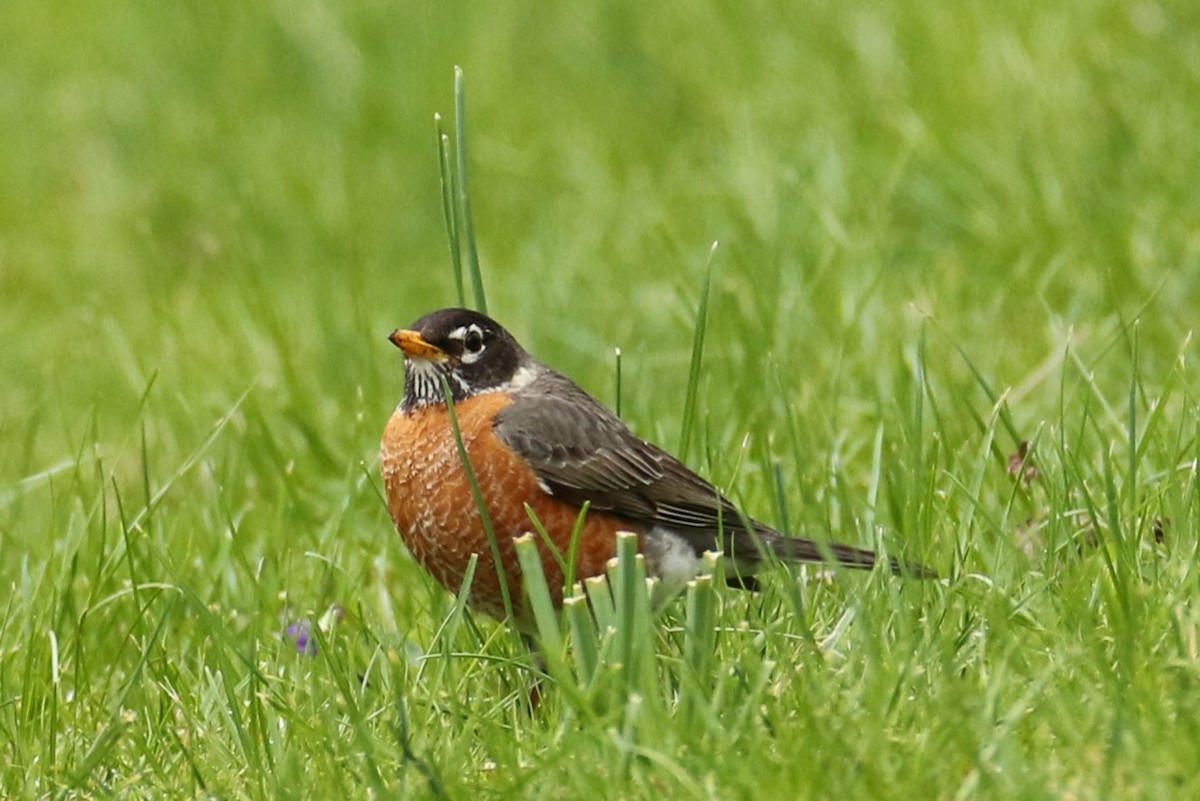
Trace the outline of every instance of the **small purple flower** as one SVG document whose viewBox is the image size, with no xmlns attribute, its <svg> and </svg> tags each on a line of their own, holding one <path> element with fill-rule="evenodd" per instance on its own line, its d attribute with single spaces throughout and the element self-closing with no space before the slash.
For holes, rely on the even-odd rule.
<svg viewBox="0 0 1200 801">
<path fill-rule="evenodd" d="M 304 656 L 312 657 L 316 655 L 318 648 L 316 640 L 311 635 L 312 622 L 306 619 L 301 619 L 294 622 L 286 628 L 284 632 L 285 636 L 293 640 L 297 651 Z"/>
</svg>

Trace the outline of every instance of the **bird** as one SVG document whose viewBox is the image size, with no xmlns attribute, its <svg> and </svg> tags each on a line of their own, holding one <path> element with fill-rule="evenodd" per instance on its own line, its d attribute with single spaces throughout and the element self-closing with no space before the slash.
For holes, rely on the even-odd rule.
<svg viewBox="0 0 1200 801">
<path fill-rule="evenodd" d="M 452 593 L 460 590 L 472 558 L 478 559 L 467 602 L 474 608 L 502 621 L 510 611 L 518 628 L 531 629 L 533 620 L 523 598 L 515 538 L 535 530 L 547 584 L 556 607 L 562 604 L 565 556 L 576 554 L 569 573 L 580 579 L 602 575 L 615 554 L 618 531 L 634 532 L 647 575 L 659 579 L 663 587 L 681 589 L 703 568 L 705 551 L 722 551 L 733 566 L 730 584 L 755 589 L 755 571 L 775 559 L 787 563 L 835 563 L 849 568 L 872 569 L 880 559 L 869 549 L 788 536 L 748 516 L 721 491 L 662 448 L 637 436 L 618 416 L 571 379 L 537 360 L 501 325 L 484 314 L 464 308 L 446 308 L 423 315 L 408 328 L 393 330 L 388 339 L 404 353 L 404 395 L 385 426 L 379 459 L 389 513 L 406 546 L 421 566 Z M 892 572 L 917 577 L 932 577 L 929 567 L 892 558 L 887 563 Z M 578 540 L 572 551 L 572 537 L 586 504 Z M 498 571 L 488 527 L 501 559 Z"/>
</svg>

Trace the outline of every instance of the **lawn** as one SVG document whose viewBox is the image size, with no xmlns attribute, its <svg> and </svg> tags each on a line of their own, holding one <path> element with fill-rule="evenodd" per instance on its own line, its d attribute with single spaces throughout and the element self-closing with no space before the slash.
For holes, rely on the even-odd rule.
<svg viewBox="0 0 1200 801">
<path fill-rule="evenodd" d="M 1200 308 L 1200 14 L 1191 2 L 903 3 L 496 4 L 347 2 L 59 4 L 13 0 L 0 25 L 0 622 L 0 796 L 8 798 L 1180 798 L 1200 798 L 1199 384 L 1192 333 Z M 680 455 L 761 519 L 799 534 L 875 547 L 934 566 L 939 580 L 779 567 L 754 595 L 701 582 L 652 621 L 635 593 L 600 611 L 600 632 L 577 604 L 549 637 L 541 705 L 528 708 L 535 663 L 506 627 L 466 612 L 414 564 L 387 518 L 376 464 L 379 435 L 402 390 L 402 360 L 385 335 L 431 309 L 459 303 L 443 215 L 434 113 L 454 131 L 454 65 L 465 69 L 472 210 L 488 309 L 534 353 L 615 407 L 637 432 Z M 615 585 L 641 589 L 629 561 Z"/>
</svg>

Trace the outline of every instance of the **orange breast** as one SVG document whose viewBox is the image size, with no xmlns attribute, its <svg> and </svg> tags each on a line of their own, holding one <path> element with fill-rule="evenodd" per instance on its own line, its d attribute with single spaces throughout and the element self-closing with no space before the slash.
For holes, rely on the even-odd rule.
<svg viewBox="0 0 1200 801">
<path fill-rule="evenodd" d="M 503 595 L 485 528 L 460 458 L 446 408 L 440 405 L 407 412 L 396 411 L 386 427 L 381 450 L 381 462 L 390 513 L 410 552 L 448 590 L 458 592 L 472 554 L 479 557 L 470 597 L 473 607 L 499 618 L 504 616 Z M 519 619 L 524 615 L 521 576 L 513 540 L 526 532 L 534 532 L 541 551 L 544 570 L 556 604 L 560 603 L 564 575 L 559 563 L 566 561 L 580 508 L 554 498 L 539 487 L 535 474 L 497 438 L 492 427 L 496 415 L 511 401 L 499 393 L 476 396 L 456 405 L 460 432 L 496 536 L 514 610 Z M 615 534 L 632 526 L 601 514 L 590 514 L 584 524 L 575 565 L 575 576 L 581 578 L 603 573 L 608 560 L 615 554 Z M 524 506 L 528 503 L 552 542 L 552 546 L 541 540 Z"/>
</svg>

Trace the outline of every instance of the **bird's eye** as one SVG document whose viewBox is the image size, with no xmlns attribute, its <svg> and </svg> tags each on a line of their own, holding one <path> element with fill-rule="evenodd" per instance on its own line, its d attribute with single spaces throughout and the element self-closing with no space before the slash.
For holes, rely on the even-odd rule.
<svg viewBox="0 0 1200 801">
<path fill-rule="evenodd" d="M 484 338 L 481 330 L 475 327 L 471 327 L 464 335 L 463 343 L 464 351 L 469 354 L 477 354 L 483 349 L 484 343 Z"/>
</svg>

